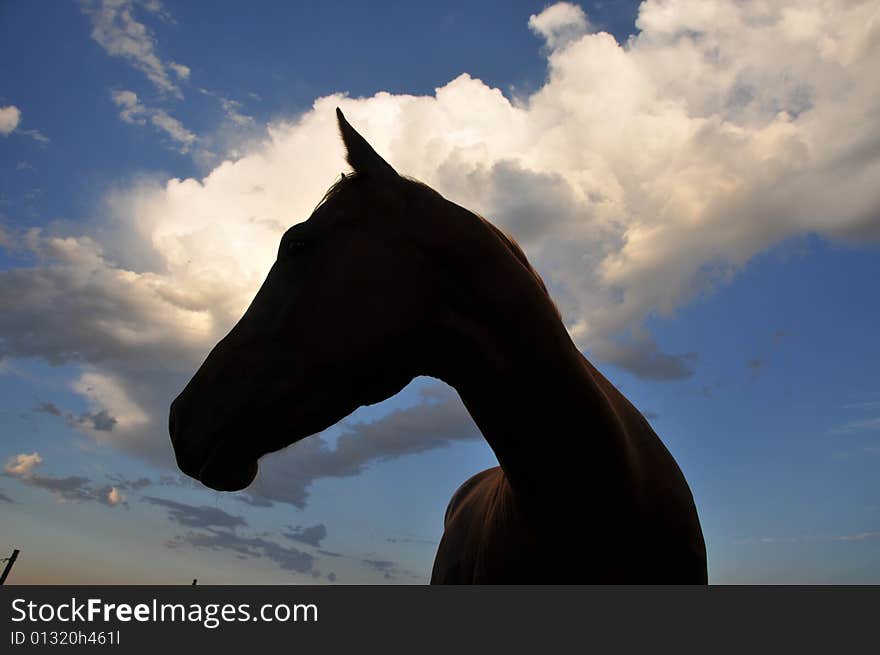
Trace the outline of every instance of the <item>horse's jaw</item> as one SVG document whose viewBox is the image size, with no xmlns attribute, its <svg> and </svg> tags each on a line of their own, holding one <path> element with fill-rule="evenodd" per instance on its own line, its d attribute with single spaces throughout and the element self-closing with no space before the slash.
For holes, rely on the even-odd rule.
<svg viewBox="0 0 880 655">
<path fill-rule="evenodd" d="M 258 460 L 245 454 L 236 455 L 223 451 L 222 444 L 220 448 L 215 448 L 208 456 L 206 460 L 194 477 L 204 485 L 216 491 L 226 491 L 231 492 L 243 490 L 253 482 L 257 475 L 259 469 Z"/>
</svg>

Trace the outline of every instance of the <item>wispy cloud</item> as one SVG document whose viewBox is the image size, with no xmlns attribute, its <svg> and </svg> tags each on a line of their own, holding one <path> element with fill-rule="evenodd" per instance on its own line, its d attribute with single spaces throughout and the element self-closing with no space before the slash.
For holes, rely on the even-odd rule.
<svg viewBox="0 0 880 655">
<path fill-rule="evenodd" d="M 45 145 L 51 142 L 50 138 L 48 137 L 38 130 L 34 129 L 25 129 L 16 131 L 21 134 L 29 137 L 36 141 L 41 145 Z"/>
<path fill-rule="evenodd" d="M 37 129 L 19 129 L 22 113 L 20 109 L 12 104 L 8 106 L 0 107 L 0 136 L 6 137 L 14 132 L 18 134 L 32 138 L 40 144 L 45 146 L 51 140 Z M 19 162 L 18 170 L 29 166 L 21 166 L 22 162 Z"/>
<path fill-rule="evenodd" d="M 296 541 L 318 548 L 322 544 L 320 543 L 327 535 L 327 530 L 324 524 L 318 524 L 310 527 L 296 526 L 291 528 L 282 535 L 291 540 Z"/>
<path fill-rule="evenodd" d="M 119 505 L 127 506 L 126 499 L 118 487 L 111 485 L 95 487 L 89 478 L 75 475 L 67 476 L 55 476 L 39 474 L 34 470 L 43 464 L 43 458 L 36 452 L 28 454 L 22 453 L 13 456 L 8 459 L 4 467 L 4 475 L 14 478 L 29 486 L 50 492 L 62 501 L 96 502 L 112 507 Z"/>
<path fill-rule="evenodd" d="M 694 352 L 671 354 L 662 352 L 654 339 L 640 330 L 633 338 L 628 339 L 604 341 L 590 352 L 605 362 L 619 367 L 643 379 L 659 381 L 681 380 L 691 377 L 694 372 L 693 368 L 700 358 L 698 353 Z"/>
<path fill-rule="evenodd" d="M 246 526 L 247 522 L 242 517 L 232 515 L 216 507 L 204 506 L 194 506 L 167 499 L 150 496 L 146 496 L 141 499 L 148 503 L 165 508 L 168 514 L 169 519 L 181 525 L 196 528 L 212 528 L 210 527 L 233 529 Z"/>
<path fill-rule="evenodd" d="M 204 88 L 198 89 L 202 94 L 216 98 L 220 105 L 227 119 L 238 127 L 246 127 L 254 124 L 254 119 L 251 115 L 244 114 L 241 110 L 243 106 L 241 102 L 223 96 L 217 93 Z"/>
<path fill-rule="evenodd" d="M 166 544 L 168 547 L 175 548 L 185 544 L 195 548 L 219 551 L 230 551 L 242 559 L 265 558 L 273 562 L 282 569 L 298 573 L 308 573 L 318 576 L 321 572 L 314 570 L 315 556 L 293 547 L 280 545 L 276 542 L 260 537 L 250 537 L 223 530 L 209 530 L 202 532 L 191 532 L 177 536 Z"/>
<path fill-rule="evenodd" d="M 829 433 L 846 435 L 851 434 L 867 434 L 880 432 L 880 416 L 876 415 L 880 407 L 880 401 L 876 398 L 879 394 L 873 393 L 862 393 L 859 397 L 866 400 L 860 400 L 843 404 L 844 409 L 850 410 L 850 413 L 861 414 L 861 418 L 851 420 L 829 430 Z"/>
<path fill-rule="evenodd" d="M 35 412 L 43 413 L 64 418 L 68 424 L 74 427 L 82 427 L 101 432 L 111 432 L 119 421 L 105 409 L 98 410 L 93 412 L 85 412 L 79 415 L 63 411 L 53 403 L 49 402 L 43 402 L 34 409 Z"/>
<path fill-rule="evenodd" d="M 402 544 L 415 544 L 429 546 L 437 546 L 438 542 L 437 540 L 425 539 L 410 537 L 391 537 L 386 539 L 387 543 Z"/>
<path fill-rule="evenodd" d="M 137 94 L 129 90 L 118 90 L 111 94 L 112 100 L 120 109 L 120 118 L 125 122 L 132 124 L 143 125 L 148 122 L 167 136 L 176 144 L 176 149 L 183 154 L 188 153 L 198 138 L 195 134 L 183 126 L 181 122 L 162 109 L 149 107 L 140 102 Z"/>
<path fill-rule="evenodd" d="M 189 68 L 173 61 L 164 61 L 157 53 L 157 45 L 155 37 L 147 26 L 135 18 L 135 8 L 140 5 L 133 0 L 81 0 L 80 5 L 84 13 L 91 19 L 92 27 L 91 37 L 111 56 L 121 57 L 146 76 L 158 90 L 182 97 L 181 90 L 172 79 L 170 71 L 179 79 L 187 79 L 189 75 Z M 146 11 L 168 18 L 162 7 L 160 3 L 154 1 L 140 4 Z"/>
<path fill-rule="evenodd" d="M 216 507 L 197 506 L 147 495 L 142 501 L 167 509 L 169 520 L 181 526 L 197 529 L 177 536 L 165 544 L 170 548 L 178 548 L 185 545 L 199 549 L 231 552 L 241 559 L 265 558 L 275 563 L 282 569 L 300 573 L 307 573 L 317 576 L 322 574 L 314 569 L 315 557 L 311 554 L 294 547 L 280 544 L 262 535 L 253 537 L 243 534 L 239 531 L 249 524 L 241 517 L 230 514 Z M 320 524 L 309 528 L 294 527 L 286 537 L 315 547 L 326 535 L 326 527 Z"/>
<path fill-rule="evenodd" d="M 787 537 L 783 536 L 770 536 L 747 538 L 735 540 L 737 543 L 748 544 L 797 544 L 831 542 L 859 542 L 873 539 L 880 538 L 880 531 L 865 531 L 856 533 L 832 535 L 818 535 L 796 536 Z"/>
<path fill-rule="evenodd" d="M 261 463 L 261 473 L 249 489 L 251 495 L 291 504 L 301 508 L 306 505 L 311 484 L 317 479 L 357 475 L 374 463 L 448 446 L 456 442 L 477 439 L 480 435 L 470 416 L 455 392 L 447 387 L 438 386 L 425 388 L 422 392 L 422 404 L 395 410 L 372 422 L 345 424 L 333 449 L 322 436 L 315 436 L 300 442 L 280 455 Z"/>
<path fill-rule="evenodd" d="M 872 417 L 848 422 L 829 431 L 834 434 L 848 434 L 874 432 L 880 431 L 880 417 Z"/>
</svg>

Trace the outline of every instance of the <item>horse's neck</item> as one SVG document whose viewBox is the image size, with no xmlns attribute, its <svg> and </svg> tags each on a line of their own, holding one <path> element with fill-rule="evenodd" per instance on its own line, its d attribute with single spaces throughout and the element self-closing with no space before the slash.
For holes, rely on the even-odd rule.
<svg viewBox="0 0 880 655">
<path fill-rule="evenodd" d="M 622 416 L 635 410 L 583 357 L 571 341 L 547 299 L 546 306 L 520 307 L 515 320 L 505 317 L 502 331 L 490 326 L 472 331 L 468 343 L 460 345 L 456 372 L 449 381 L 456 388 L 474 420 L 495 453 L 510 484 L 519 496 L 539 502 L 556 494 L 567 494 L 575 485 L 581 489 L 593 485 L 602 492 L 603 480 L 620 475 L 628 465 L 629 443 Z"/>
</svg>

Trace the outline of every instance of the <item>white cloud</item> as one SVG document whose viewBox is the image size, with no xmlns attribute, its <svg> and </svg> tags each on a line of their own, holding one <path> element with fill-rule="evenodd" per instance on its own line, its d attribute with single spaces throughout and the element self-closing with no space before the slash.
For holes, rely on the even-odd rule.
<svg viewBox="0 0 880 655">
<path fill-rule="evenodd" d="M 182 97 L 179 87 L 173 82 L 169 73 L 170 68 L 179 79 L 186 79 L 189 74 L 189 68 L 179 63 L 163 61 L 156 52 L 156 41 L 147 26 L 133 17 L 136 3 L 132 0 L 81 0 L 81 9 L 91 18 L 92 26 L 91 36 L 109 55 L 124 58 L 145 75 L 160 91 L 170 93 L 178 97 Z M 168 19 L 159 2 L 145 3 L 144 8 Z"/>
<path fill-rule="evenodd" d="M 515 103 L 480 81 L 464 74 L 426 96 L 379 94 L 368 98 L 326 97 L 294 120 L 276 122 L 238 158 L 226 160 L 201 179 L 144 181 L 109 195 L 99 241 L 85 235 L 63 239 L 34 232 L 21 239 L 45 260 L 40 267 L 0 271 L 0 338 L 7 354 L 83 363 L 85 374 L 104 378 L 123 395 L 95 397 L 93 410 L 106 409 L 120 424 L 93 437 L 154 459 L 170 461 L 165 428 L 168 403 L 213 344 L 241 315 L 272 263 L 283 229 L 308 217 L 323 192 L 345 167 L 333 110 L 338 103 L 351 121 L 400 172 L 422 179 L 453 200 L 487 216 L 518 237 L 550 289 L 579 345 L 642 376 L 664 379 L 685 377 L 696 354 L 667 354 L 639 328 L 651 313 L 668 314 L 719 280 L 727 279 L 758 253 L 787 238 L 807 233 L 854 240 L 880 239 L 880 75 L 880 20 L 872 2 L 736 2 L 725 0 L 668 0 L 643 3 L 637 20 L 641 32 L 623 47 L 606 33 L 583 33 L 562 41 L 550 39 L 565 25 L 580 25 L 567 8 L 544 12 L 531 23 L 548 41 L 548 79 L 536 93 Z M 129 121 L 155 121 L 133 93 L 113 97 Z"/>
<path fill-rule="evenodd" d="M 880 431 L 880 416 L 851 421 L 839 427 L 832 429 L 831 432 L 837 434 L 842 434 L 863 433 Z"/>
<path fill-rule="evenodd" d="M 174 62 L 169 62 L 168 66 L 171 68 L 180 80 L 185 80 L 189 79 L 190 74 L 191 70 L 188 66 Z"/>
<path fill-rule="evenodd" d="M 225 98 L 220 98 L 222 108 L 228 119 L 238 126 L 243 127 L 253 124 L 254 120 L 253 117 L 245 114 L 240 111 L 242 106 L 240 102 Z"/>
<path fill-rule="evenodd" d="M 106 495 L 106 501 L 108 505 L 113 506 L 120 504 L 125 502 L 125 496 L 121 493 L 117 487 L 112 486 Z"/>
<path fill-rule="evenodd" d="M 563 46 L 587 33 L 592 28 L 583 10 L 580 6 L 567 2 L 560 2 L 547 7 L 539 14 L 530 16 L 528 24 L 531 30 L 545 39 L 549 48 L 556 48 Z"/>
<path fill-rule="evenodd" d="M 18 133 L 25 135 L 30 137 L 42 145 L 46 145 L 50 142 L 49 138 L 38 130 L 34 129 L 28 129 L 26 130 L 18 130 Z"/>
<path fill-rule="evenodd" d="M 150 120 L 152 124 L 173 139 L 179 146 L 180 152 L 184 153 L 188 152 L 197 139 L 196 135 L 184 127 L 182 123 L 177 119 L 173 117 L 163 110 L 158 109 L 154 109 L 150 115 Z"/>
<path fill-rule="evenodd" d="M 239 127 L 247 127 L 254 125 L 254 118 L 242 112 L 242 103 L 236 100 L 224 97 L 215 92 L 202 88 L 198 90 L 203 94 L 216 98 L 219 102 L 226 118 L 235 125 Z"/>
<path fill-rule="evenodd" d="M 144 117 L 147 113 L 146 107 L 140 103 L 137 95 L 133 91 L 127 90 L 113 91 L 111 95 L 113 101 L 120 109 L 120 118 L 125 122 L 133 124 L 144 124 L 146 121 Z"/>
<path fill-rule="evenodd" d="M 44 461 L 37 451 L 30 454 L 23 453 L 10 457 L 5 465 L 4 470 L 7 474 L 14 476 L 26 476 L 32 473 L 33 469 L 40 465 Z"/>
<path fill-rule="evenodd" d="M 96 502 L 112 507 L 119 505 L 127 506 L 125 496 L 114 486 L 95 487 L 93 483 L 89 478 L 77 475 L 71 475 L 62 477 L 51 475 L 43 475 L 34 471 L 43 463 L 43 458 L 35 452 L 30 454 L 22 453 L 9 458 L 4 468 L 5 474 L 15 478 L 23 484 L 52 493 L 59 502 L 75 501 L 80 502 Z"/>
<path fill-rule="evenodd" d="M 14 131 L 20 122 L 21 113 L 17 106 L 11 105 L 10 106 L 0 107 L 0 135 L 7 136 Z"/>
<path fill-rule="evenodd" d="M 136 93 L 129 90 L 118 90 L 111 93 L 112 100 L 120 109 L 120 118 L 127 123 L 143 125 L 148 121 L 155 127 L 172 139 L 181 153 L 187 153 L 199 137 L 189 130 L 177 119 L 168 114 L 165 110 L 148 107 L 141 103 Z"/>
</svg>

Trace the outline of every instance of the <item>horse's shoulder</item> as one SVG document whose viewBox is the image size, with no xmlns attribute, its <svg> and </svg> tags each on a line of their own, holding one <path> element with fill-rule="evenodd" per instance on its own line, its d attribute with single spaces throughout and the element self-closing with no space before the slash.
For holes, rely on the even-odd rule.
<svg viewBox="0 0 880 655">
<path fill-rule="evenodd" d="M 448 527 L 451 519 L 457 511 L 474 491 L 476 489 L 487 483 L 498 481 L 503 474 L 499 466 L 489 468 L 474 475 L 461 484 L 453 494 L 448 504 L 444 520 L 444 526 Z"/>
</svg>

